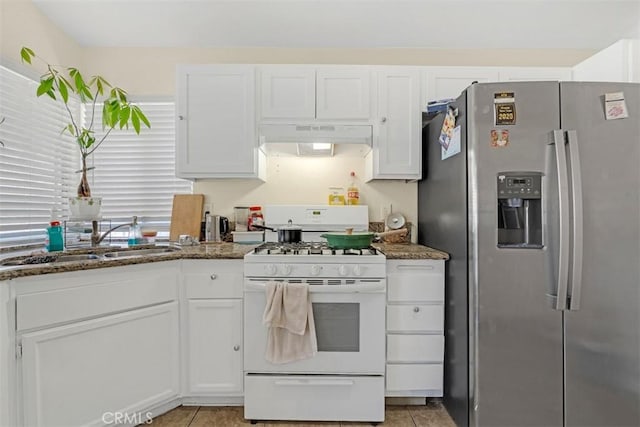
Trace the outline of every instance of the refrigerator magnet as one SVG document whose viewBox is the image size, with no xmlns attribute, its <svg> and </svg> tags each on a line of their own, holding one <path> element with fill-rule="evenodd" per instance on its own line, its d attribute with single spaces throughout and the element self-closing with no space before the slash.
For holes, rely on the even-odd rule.
<svg viewBox="0 0 640 427">
<path fill-rule="evenodd" d="M 456 126 L 453 130 L 449 145 L 447 149 L 441 146 L 441 160 L 443 160 L 460 153 L 461 149 L 461 126 Z"/>
<path fill-rule="evenodd" d="M 453 130 L 455 126 L 455 117 L 456 113 L 454 109 L 448 108 L 442 127 L 438 141 L 442 147 L 446 150 L 448 149 L 451 139 L 453 135 Z"/>
<path fill-rule="evenodd" d="M 514 92 L 502 92 L 498 93 L 494 93 L 494 126 L 512 125 L 516 125 L 516 115 L 515 96 Z"/>
<path fill-rule="evenodd" d="M 509 146 L 509 131 L 504 129 L 500 130 L 495 130 L 491 130 L 491 147 L 496 148 L 503 148 Z"/>
<path fill-rule="evenodd" d="M 623 92 L 617 92 L 613 93 L 609 93 L 605 94 L 605 119 L 610 120 L 628 118 L 628 112 Z"/>
</svg>

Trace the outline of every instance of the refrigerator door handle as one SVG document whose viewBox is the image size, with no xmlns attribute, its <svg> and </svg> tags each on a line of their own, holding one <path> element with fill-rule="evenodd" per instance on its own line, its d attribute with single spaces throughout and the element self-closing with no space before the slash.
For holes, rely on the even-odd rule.
<svg viewBox="0 0 640 427">
<path fill-rule="evenodd" d="M 579 152 L 577 132 L 571 129 L 567 134 L 570 158 L 571 168 L 572 204 L 573 215 L 572 234 L 572 270 L 570 278 L 571 286 L 569 308 L 571 310 L 578 310 L 580 307 L 580 296 L 582 283 L 583 243 L 583 204 L 582 189 L 581 166 Z"/>
<path fill-rule="evenodd" d="M 568 267 L 569 259 L 569 224 L 570 223 L 568 169 L 564 133 L 562 130 L 553 130 L 553 144 L 555 144 L 556 162 L 558 181 L 559 209 L 559 248 L 558 271 L 555 307 L 556 310 L 565 310 L 567 307 Z"/>
</svg>

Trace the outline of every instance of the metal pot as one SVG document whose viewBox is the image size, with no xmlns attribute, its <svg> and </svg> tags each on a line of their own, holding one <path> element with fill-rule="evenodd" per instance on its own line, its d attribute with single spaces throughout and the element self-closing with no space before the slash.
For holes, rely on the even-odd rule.
<svg viewBox="0 0 640 427">
<path fill-rule="evenodd" d="M 395 235 L 406 234 L 407 230 L 404 229 L 378 233 L 369 232 L 353 233 L 348 232 L 334 233 L 325 233 L 320 236 L 326 239 L 329 247 L 335 249 L 364 249 L 370 246 L 374 239 L 378 239 L 386 236 Z"/>
<path fill-rule="evenodd" d="M 278 243 L 299 243 L 301 240 L 302 227 L 298 226 L 292 224 L 292 220 L 288 220 L 288 225 L 277 229 L 270 227 L 259 225 L 253 224 L 252 227 L 255 228 L 270 230 L 278 233 Z"/>
</svg>

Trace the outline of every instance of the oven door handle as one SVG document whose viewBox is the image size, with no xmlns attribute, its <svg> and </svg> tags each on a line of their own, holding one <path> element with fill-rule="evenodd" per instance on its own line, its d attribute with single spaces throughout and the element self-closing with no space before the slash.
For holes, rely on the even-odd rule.
<svg viewBox="0 0 640 427">
<path fill-rule="evenodd" d="M 309 285 L 309 292 L 312 293 L 385 293 L 386 289 L 385 282 L 381 281 L 382 282 L 345 285 Z M 249 282 L 245 284 L 245 290 L 257 290 L 264 291 L 266 284 L 262 282 L 255 283 Z"/>
</svg>

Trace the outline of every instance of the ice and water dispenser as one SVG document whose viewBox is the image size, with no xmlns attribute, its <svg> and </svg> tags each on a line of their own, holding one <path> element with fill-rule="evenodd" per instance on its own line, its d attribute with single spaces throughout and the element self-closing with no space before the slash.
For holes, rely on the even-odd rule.
<svg viewBox="0 0 640 427">
<path fill-rule="evenodd" d="M 535 172 L 502 172 L 497 175 L 497 206 L 498 248 L 542 248 L 542 174 Z"/>
</svg>

